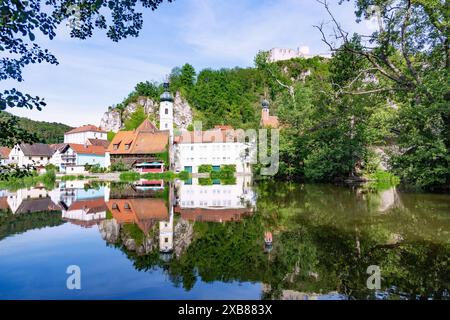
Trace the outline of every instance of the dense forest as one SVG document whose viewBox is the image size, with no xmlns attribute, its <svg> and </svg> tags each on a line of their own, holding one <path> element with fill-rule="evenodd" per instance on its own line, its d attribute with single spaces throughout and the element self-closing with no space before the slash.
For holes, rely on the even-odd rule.
<svg viewBox="0 0 450 320">
<path fill-rule="evenodd" d="M 54 143 L 59 143 L 63 142 L 64 133 L 72 129 L 72 127 L 61 123 L 40 121 L 31 120 L 27 118 L 14 116 L 8 112 L 2 111 L 0 113 L 0 122 L 5 122 L 9 119 L 13 118 L 16 120 L 19 127 L 29 133 L 36 135 L 38 141 L 49 144 Z"/>
</svg>

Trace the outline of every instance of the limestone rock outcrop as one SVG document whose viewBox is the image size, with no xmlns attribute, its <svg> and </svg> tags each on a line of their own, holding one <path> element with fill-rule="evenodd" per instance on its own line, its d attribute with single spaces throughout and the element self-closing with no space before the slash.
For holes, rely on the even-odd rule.
<svg viewBox="0 0 450 320">
<path fill-rule="evenodd" d="M 148 97 L 138 97 L 135 102 L 132 102 L 125 106 L 122 111 L 117 108 L 111 108 L 106 112 L 104 114 L 100 122 L 100 128 L 103 130 L 116 132 L 123 128 L 125 122 L 137 109 L 140 105 L 144 108 L 144 112 L 148 115 L 150 119 L 158 119 L 159 115 L 159 102 L 157 102 Z M 174 99 L 174 127 L 181 129 L 186 129 L 192 122 L 193 115 L 191 105 L 183 98 L 179 92 L 176 92 Z"/>
<path fill-rule="evenodd" d="M 178 259 L 184 251 L 188 248 L 191 243 L 193 239 L 193 232 L 194 234 L 193 225 L 188 221 L 181 218 L 175 226 L 174 231 L 174 254 Z"/>
<path fill-rule="evenodd" d="M 115 243 L 119 240 L 120 232 L 120 226 L 115 219 L 108 219 L 100 222 L 99 226 L 99 230 L 102 238 L 103 239 L 109 243 Z"/>
</svg>

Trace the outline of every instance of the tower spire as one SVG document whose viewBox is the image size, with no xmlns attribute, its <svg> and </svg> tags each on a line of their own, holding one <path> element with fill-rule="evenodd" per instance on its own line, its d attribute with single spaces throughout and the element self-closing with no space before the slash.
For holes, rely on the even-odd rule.
<svg viewBox="0 0 450 320">
<path fill-rule="evenodd" d="M 168 130 L 170 133 L 170 144 L 173 140 L 173 106 L 174 98 L 170 92 L 168 79 L 167 76 L 163 85 L 164 91 L 160 97 L 160 107 L 159 111 L 160 123 L 160 130 Z"/>
</svg>

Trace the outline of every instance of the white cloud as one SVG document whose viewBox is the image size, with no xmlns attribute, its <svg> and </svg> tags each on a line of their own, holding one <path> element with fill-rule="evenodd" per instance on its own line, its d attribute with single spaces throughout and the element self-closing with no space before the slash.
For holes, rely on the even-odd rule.
<svg viewBox="0 0 450 320">
<path fill-rule="evenodd" d="M 282 0 L 272 1 L 262 0 L 257 2 L 247 1 L 237 1 L 233 0 L 222 2 L 203 0 L 191 1 L 187 11 L 180 19 L 181 38 L 201 54 L 218 57 L 226 60 L 237 61 L 248 64 L 252 62 L 253 58 L 259 50 L 267 50 L 274 47 L 295 48 L 305 46 L 310 48 L 311 53 L 324 53 L 328 50 L 321 41 L 319 32 L 313 26 L 330 19 L 322 6 L 314 0 Z M 348 3 L 341 6 L 333 3 L 332 9 L 338 19 L 346 26 L 355 27 L 352 7 Z M 366 29 L 365 26 L 359 25 L 358 29 Z"/>
</svg>

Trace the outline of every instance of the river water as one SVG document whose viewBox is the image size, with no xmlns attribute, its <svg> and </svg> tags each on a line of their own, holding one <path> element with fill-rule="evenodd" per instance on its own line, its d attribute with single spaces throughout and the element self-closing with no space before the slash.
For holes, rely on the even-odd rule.
<svg viewBox="0 0 450 320">
<path fill-rule="evenodd" d="M 0 191 L 0 299 L 349 299 L 449 299 L 450 213 L 450 195 L 401 192 L 394 187 L 374 188 L 369 186 L 353 187 L 329 185 L 270 182 L 253 182 L 250 177 L 239 177 L 234 181 L 191 180 L 170 182 L 142 180 L 136 183 L 72 181 L 62 182 L 50 190 L 39 187 Z"/>
</svg>

